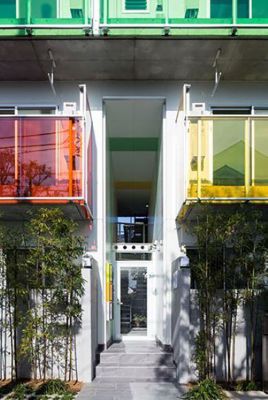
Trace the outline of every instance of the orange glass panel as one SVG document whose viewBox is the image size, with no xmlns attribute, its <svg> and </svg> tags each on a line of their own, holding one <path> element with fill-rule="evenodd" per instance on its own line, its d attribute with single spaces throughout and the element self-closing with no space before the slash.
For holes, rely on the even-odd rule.
<svg viewBox="0 0 268 400">
<path fill-rule="evenodd" d="M 16 176 L 15 169 L 16 160 L 15 155 L 15 129 L 17 125 L 17 121 L 13 118 L 14 119 L 6 118 L 2 118 L 0 125 L 0 197 L 15 197 L 17 194 Z"/>
<path fill-rule="evenodd" d="M 55 187 L 56 181 L 56 122 L 54 119 L 42 118 L 21 118 L 21 124 L 20 141 L 18 150 L 19 158 L 20 180 L 20 193 L 22 197 L 45 197 L 49 196 L 49 188 Z"/>
<path fill-rule="evenodd" d="M 87 183 L 87 197 L 88 195 L 87 201 L 90 209 L 92 210 L 92 184 L 93 180 L 92 173 L 92 154 L 93 148 L 92 150 L 93 142 L 93 127 L 91 127 L 91 131 L 90 136 L 88 147 L 88 153 L 87 157 L 88 163 L 88 171 L 87 178 L 88 176 Z"/>
<path fill-rule="evenodd" d="M 64 117 L 66 118 L 26 117 L 16 118 L 0 118 L 0 197 L 28 197 L 43 198 L 82 197 L 83 180 L 82 161 L 82 135 L 81 124 L 79 120 L 72 118 Z"/>
</svg>

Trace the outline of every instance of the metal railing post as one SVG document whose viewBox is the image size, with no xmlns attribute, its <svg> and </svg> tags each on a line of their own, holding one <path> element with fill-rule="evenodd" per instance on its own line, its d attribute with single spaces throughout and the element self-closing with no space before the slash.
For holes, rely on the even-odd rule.
<svg viewBox="0 0 268 400">
<path fill-rule="evenodd" d="M 169 24 L 169 0 L 165 0 L 165 25 L 168 26 Z"/>
<path fill-rule="evenodd" d="M 235 25 L 237 22 L 237 0 L 233 0 L 232 3 L 232 23 Z"/>
<path fill-rule="evenodd" d="M 89 0 L 85 0 L 83 1 L 84 15 L 84 24 L 87 25 L 88 23 L 89 13 L 88 15 L 89 8 L 88 6 Z"/>
</svg>

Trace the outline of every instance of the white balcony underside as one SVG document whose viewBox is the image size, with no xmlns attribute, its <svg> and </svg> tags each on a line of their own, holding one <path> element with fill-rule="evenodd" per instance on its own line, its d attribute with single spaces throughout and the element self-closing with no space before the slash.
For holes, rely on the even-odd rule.
<svg viewBox="0 0 268 400">
<path fill-rule="evenodd" d="M 30 217 L 29 211 L 34 212 L 41 208 L 58 208 L 63 211 L 64 215 L 71 219 L 76 221 L 85 220 L 85 209 L 78 204 L 74 203 L 60 204 L 41 204 L 21 203 L 16 204 L 1 204 L 0 209 L 0 220 L 5 221 L 17 221 L 28 220 Z"/>
<path fill-rule="evenodd" d="M 61 81 L 118 79 L 123 80 L 142 79 L 167 80 L 214 80 L 214 72 L 212 64 L 218 49 L 222 49 L 220 64 L 224 80 L 255 81 L 263 81 L 268 79 L 268 75 L 266 50 L 268 39 L 252 39 L 227 36 L 222 39 L 212 38 L 196 39 L 189 37 L 176 39 L 162 36 L 158 39 L 152 38 L 78 38 L 62 38 L 36 39 L 32 38 L 8 39 L 4 37 L 0 39 L 0 81 L 7 81 L 47 81 L 47 73 L 50 69 L 50 62 L 47 56 L 48 49 L 52 50 L 57 67 L 55 73 L 55 80 Z"/>
</svg>

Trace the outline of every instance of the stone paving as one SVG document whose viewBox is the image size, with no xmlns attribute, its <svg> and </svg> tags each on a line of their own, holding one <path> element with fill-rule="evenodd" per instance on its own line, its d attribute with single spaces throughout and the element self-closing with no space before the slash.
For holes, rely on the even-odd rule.
<svg viewBox="0 0 268 400">
<path fill-rule="evenodd" d="M 186 387 L 177 385 L 173 383 L 139 382 L 124 383 L 120 382 L 100 382 L 94 382 L 90 384 L 86 384 L 78 396 L 77 400 L 179 400 L 186 391 Z M 262 392 L 225 392 L 231 400 L 259 400 L 268 399 L 268 396 Z"/>
<path fill-rule="evenodd" d="M 262 392 L 258 391 L 253 391 L 251 392 L 227 392 L 227 395 L 233 400 L 257 400 L 268 399 L 268 395 Z"/>
<path fill-rule="evenodd" d="M 77 400 L 175 400 L 180 398 L 185 392 L 185 388 L 181 387 L 169 382 L 165 383 L 145 382 L 132 382 L 128 383 L 116 382 L 102 382 L 96 383 L 95 382 L 86 385 L 80 393 Z"/>
<path fill-rule="evenodd" d="M 77 400 L 179 400 L 186 391 L 186 387 L 178 385 L 174 383 L 140 382 L 132 382 L 128 383 L 118 382 L 107 382 L 101 381 L 95 382 L 90 384 L 86 384 L 78 396 Z M 268 395 L 259 391 L 257 392 L 225 392 L 231 400 L 259 400 L 268 399 Z"/>
<path fill-rule="evenodd" d="M 152 341 L 131 341 L 127 342 L 114 343 L 106 350 L 100 354 L 100 362 L 96 369 L 96 378 L 92 383 L 86 384 L 78 395 L 77 400 L 179 400 L 187 390 L 186 386 L 176 384 L 176 371 L 173 361 L 173 357 L 172 353 L 164 351 L 160 348 Z M 257 400 L 268 399 L 268 395 L 266 395 L 262 392 L 250 392 L 246 393 L 240 392 L 225 392 L 231 400 Z"/>
</svg>

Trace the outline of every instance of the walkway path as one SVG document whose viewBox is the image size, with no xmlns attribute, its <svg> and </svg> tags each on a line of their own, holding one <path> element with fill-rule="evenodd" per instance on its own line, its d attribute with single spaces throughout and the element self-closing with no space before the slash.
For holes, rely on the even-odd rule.
<svg viewBox="0 0 268 400">
<path fill-rule="evenodd" d="M 115 343 L 107 350 L 100 354 L 100 362 L 96 369 L 96 378 L 92 383 L 86 384 L 78 396 L 77 400 L 179 400 L 187 390 L 185 386 L 181 386 L 176 383 L 176 371 L 173 362 L 173 353 L 162 351 L 154 342 L 146 341 L 129 341 L 127 342 Z M 227 393 L 231 400 L 259 400 L 268 399 L 268 396 L 261 392 L 256 392 L 246 393 L 239 392 L 235 393 Z"/>
<path fill-rule="evenodd" d="M 78 400 L 175 400 L 185 392 L 185 388 L 179 387 L 176 383 L 176 370 L 173 361 L 173 354 L 164 351 L 152 341 L 128 341 L 126 342 L 114 343 L 109 349 L 100 354 L 100 363 L 97 367 L 95 380 L 90 384 L 86 385 L 79 395 Z"/>
</svg>

